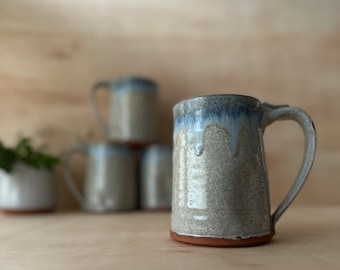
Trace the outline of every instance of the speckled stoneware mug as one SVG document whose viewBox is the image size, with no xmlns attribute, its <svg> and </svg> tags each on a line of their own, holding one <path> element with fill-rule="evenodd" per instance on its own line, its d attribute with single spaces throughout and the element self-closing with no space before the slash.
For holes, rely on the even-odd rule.
<svg viewBox="0 0 340 270">
<path fill-rule="evenodd" d="M 171 237 L 175 240 L 186 243 L 210 246 L 249 246 L 263 244 L 270 241 L 275 231 L 275 224 L 297 195 L 304 183 L 312 167 L 316 148 L 316 135 L 313 123 L 308 114 L 300 109 L 284 105 L 276 106 L 261 102 L 253 97 L 237 95 L 213 95 L 193 98 L 178 103 L 174 108 L 174 120 L 173 187 L 171 233 Z M 264 156 L 263 141 L 263 134 L 266 127 L 277 120 L 294 120 L 302 127 L 305 137 L 305 154 L 299 174 L 291 189 L 283 201 L 271 216 L 268 182 Z"/>
<path fill-rule="evenodd" d="M 171 208 L 172 188 L 172 146 L 168 145 L 159 145 L 155 144 L 147 147 L 143 150 L 141 160 L 141 188 L 140 186 L 141 194 L 141 209 L 158 210 L 165 210 Z"/>
<path fill-rule="evenodd" d="M 104 81 L 96 83 L 91 91 L 91 101 L 94 114 L 100 126 L 104 132 L 108 140 L 115 143 L 121 143 L 138 146 L 148 144 L 154 142 L 157 136 L 156 126 L 157 118 L 157 87 L 156 83 L 148 79 L 136 77 L 124 77 L 114 81 Z M 103 89 L 110 90 L 111 96 L 111 103 L 108 123 L 105 123 L 99 112 L 98 107 L 96 93 L 98 89 Z"/>
<path fill-rule="evenodd" d="M 136 158 L 133 149 L 127 146 L 119 145 L 111 145 L 102 143 L 88 145 L 80 144 L 75 146 L 65 153 L 63 160 L 63 164 L 65 179 L 71 191 L 83 209 L 87 211 L 102 212 L 132 210 L 137 207 L 137 173 Z M 83 194 L 79 191 L 74 182 L 70 169 L 70 160 L 75 153 L 84 153 L 88 155 L 87 164 L 86 175 Z"/>
</svg>

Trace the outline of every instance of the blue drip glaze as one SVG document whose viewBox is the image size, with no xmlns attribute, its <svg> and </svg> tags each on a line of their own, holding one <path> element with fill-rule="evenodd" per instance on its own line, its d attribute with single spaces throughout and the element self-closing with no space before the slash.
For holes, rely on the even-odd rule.
<svg viewBox="0 0 340 270">
<path fill-rule="evenodd" d="M 103 87 L 107 88 L 107 90 L 109 90 L 117 92 L 117 94 L 123 94 L 127 92 L 136 91 L 140 91 L 145 92 L 151 95 L 156 95 L 157 93 L 157 83 L 149 79 L 138 77 L 123 77 L 116 80 L 109 80 L 97 82 L 94 87 L 94 88 Z"/>
<path fill-rule="evenodd" d="M 109 82 L 110 88 L 118 93 L 124 93 L 130 91 L 140 91 L 147 92 L 150 94 L 156 94 L 157 90 L 157 84 L 153 81 L 148 79 L 137 77 L 124 77 L 117 80 Z"/>
<path fill-rule="evenodd" d="M 239 110 L 230 110 L 226 109 L 222 111 L 218 111 L 213 108 L 209 112 L 201 110 L 196 111 L 193 113 L 181 114 L 175 121 L 174 135 L 173 139 L 175 144 L 178 135 L 183 129 L 188 147 L 193 150 L 196 155 L 199 156 L 204 152 L 204 133 L 208 125 L 217 125 L 226 130 L 230 137 L 230 153 L 233 157 L 237 155 L 238 149 L 238 142 L 240 133 L 243 127 L 245 127 L 251 130 L 256 130 L 259 124 L 260 114 L 259 112 L 245 109 Z"/>
</svg>

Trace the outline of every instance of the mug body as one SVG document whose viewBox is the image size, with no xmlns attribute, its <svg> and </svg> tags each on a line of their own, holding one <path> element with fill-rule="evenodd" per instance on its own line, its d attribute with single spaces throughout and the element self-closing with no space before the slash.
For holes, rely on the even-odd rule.
<svg viewBox="0 0 340 270">
<path fill-rule="evenodd" d="M 142 209 L 159 210 L 171 209 L 172 183 L 172 146 L 168 145 L 152 145 L 144 149 L 141 159 L 141 207 Z"/>
<path fill-rule="evenodd" d="M 180 102 L 174 108 L 174 121 L 173 186 L 171 237 L 178 241 L 201 245 L 216 246 L 244 246 L 260 244 L 267 242 L 271 239 L 273 233 L 271 224 L 269 195 L 266 169 L 264 161 L 262 131 L 260 124 L 262 113 L 261 102 L 252 97 L 236 95 L 214 95 L 194 98 Z"/>
<path fill-rule="evenodd" d="M 12 173 L 8 173 L 1 169 L 0 170 L 0 209 L 6 212 L 13 213 L 22 213 L 45 212 L 54 210 L 56 203 L 56 184 L 54 175 L 52 171 L 44 169 L 37 169 L 23 163 L 15 163 Z"/>
<path fill-rule="evenodd" d="M 84 208 L 89 211 L 101 212 L 118 211 L 131 210 L 137 208 L 137 183 L 136 160 L 134 152 L 130 147 L 119 145 L 111 145 L 103 143 L 98 144 L 89 145 L 89 154 L 87 164 L 87 169 L 84 190 Z"/>
<path fill-rule="evenodd" d="M 108 135 L 110 140 L 117 143 L 127 143 L 131 145 L 142 145 L 154 142 L 156 140 L 157 104 L 157 86 L 153 81 L 135 77 L 128 77 L 126 78 L 122 78 L 112 83 L 110 87 L 112 91 L 111 109 L 109 119 Z"/>
</svg>

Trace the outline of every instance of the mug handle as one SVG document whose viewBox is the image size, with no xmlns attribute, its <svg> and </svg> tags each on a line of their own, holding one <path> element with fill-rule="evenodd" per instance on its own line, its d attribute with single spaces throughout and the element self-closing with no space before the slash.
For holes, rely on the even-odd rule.
<svg viewBox="0 0 340 270">
<path fill-rule="evenodd" d="M 309 174 L 313 164 L 315 156 L 316 148 L 316 133 L 314 125 L 312 120 L 310 116 L 304 111 L 298 108 L 287 106 L 289 105 L 273 105 L 266 103 L 262 103 L 263 110 L 262 125 L 263 132 L 266 127 L 276 121 L 281 120 L 292 120 L 298 123 L 303 130 L 304 135 L 305 139 L 305 147 L 303 160 L 297 177 L 293 185 L 286 196 L 281 203 L 274 212 L 271 217 L 272 222 L 273 230 L 275 230 L 275 224 L 297 196 L 304 184 Z"/>
<path fill-rule="evenodd" d="M 71 158 L 77 153 L 83 153 L 87 154 L 88 152 L 88 146 L 85 144 L 80 144 L 73 147 L 64 154 L 62 165 L 66 183 L 77 201 L 81 206 L 83 206 L 85 202 L 85 200 L 83 196 L 75 184 L 74 178 L 73 177 L 71 173 L 70 164 Z"/>
<path fill-rule="evenodd" d="M 109 87 L 109 82 L 105 81 L 99 81 L 101 82 L 97 82 L 92 88 L 90 94 L 90 100 L 95 118 L 98 123 L 100 127 L 103 131 L 106 137 L 108 137 L 109 131 L 108 125 L 105 122 L 102 116 L 99 111 L 99 109 L 97 97 L 97 90 L 103 88 L 108 89 Z"/>
</svg>

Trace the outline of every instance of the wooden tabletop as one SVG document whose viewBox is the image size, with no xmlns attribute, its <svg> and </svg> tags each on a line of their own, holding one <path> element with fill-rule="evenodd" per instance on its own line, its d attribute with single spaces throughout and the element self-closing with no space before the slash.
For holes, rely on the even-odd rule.
<svg viewBox="0 0 340 270">
<path fill-rule="evenodd" d="M 77 212 L 58 213 L 41 215 L 9 215 L 0 214 L 0 269 L 4 270 L 21 269 L 123 269 L 269 269 L 340 269 L 340 207 L 292 207 L 280 220 L 277 227 L 276 235 L 271 243 L 263 246 L 244 248 L 211 248 L 186 245 L 172 241 L 169 237 L 170 213 L 166 212 L 136 212 L 100 215 Z"/>
</svg>

